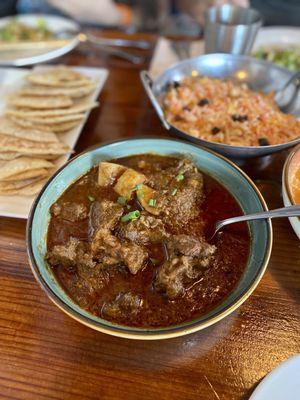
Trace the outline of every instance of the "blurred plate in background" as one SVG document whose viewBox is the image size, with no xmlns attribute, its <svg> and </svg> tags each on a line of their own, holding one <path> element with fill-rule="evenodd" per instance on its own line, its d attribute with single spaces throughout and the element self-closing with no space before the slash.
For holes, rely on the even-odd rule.
<svg viewBox="0 0 300 400">
<path fill-rule="evenodd" d="M 285 47 L 288 45 L 300 47 L 300 28 L 296 27 L 283 27 L 277 26 L 275 27 L 272 26 L 260 28 L 253 46 L 253 50 L 256 51 L 259 47 L 263 46 L 264 47 L 269 45 L 273 45 Z"/>
<path fill-rule="evenodd" d="M 5 49 L 0 51 L 0 66 L 21 66 L 30 65 L 47 61 L 58 57 L 69 52 L 79 44 L 79 38 L 75 35 L 67 40 L 63 40 L 55 46 L 47 46 L 46 43 L 41 46 L 40 44 L 35 47 L 26 48 L 21 46 L 18 50 L 14 44 L 15 49 L 7 50 Z M 79 25 L 75 22 L 71 20 L 58 16 L 39 14 L 28 14 L 12 17 L 0 18 L 0 29 L 13 21 L 16 21 L 32 27 L 37 27 L 40 21 L 43 20 L 47 28 L 55 34 L 60 32 L 69 31 L 79 32 Z"/>
</svg>

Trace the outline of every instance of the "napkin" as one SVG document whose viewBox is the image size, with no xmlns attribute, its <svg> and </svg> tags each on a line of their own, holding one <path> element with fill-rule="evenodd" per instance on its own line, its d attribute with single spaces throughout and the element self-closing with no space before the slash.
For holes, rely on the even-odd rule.
<svg viewBox="0 0 300 400">
<path fill-rule="evenodd" d="M 158 39 L 154 52 L 150 65 L 149 71 L 151 76 L 154 78 L 160 74 L 166 69 L 176 62 L 180 61 L 178 57 L 174 51 L 171 45 L 172 41 L 166 38 L 162 37 Z M 197 41 L 192 41 L 190 48 L 190 58 L 196 57 L 204 53 L 204 43 L 202 39 Z"/>
</svg>

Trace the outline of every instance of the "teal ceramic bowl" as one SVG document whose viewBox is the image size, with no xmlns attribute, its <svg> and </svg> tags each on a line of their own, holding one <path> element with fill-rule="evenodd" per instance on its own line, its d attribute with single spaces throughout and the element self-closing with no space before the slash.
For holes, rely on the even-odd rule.
<svg viewBox="0 0 300 400">
<path fill-rule="evenodd" d="M 272 245 L 272 228 L 270 220 L 252 221 L 249 225 L 251 236 L 251 249 L 246 269 L 234 291 L 219 305 L 208 313 L 191 321 L 175 326 L 148 329 L 127 327 L 112 323 L 95 316 L 82 309 L 71 300 L 58 283 L 44 259 L 46 248 L 46 237 L 50 215 L 49 211 L 50 207 L 64 191 L 67 187 L 100 161 L 142 153 L 154 153 L 164 155 L 181 155 L 191 157 L 201 171 L 213 177 L 227 188 L 238 202 L 245 213 L 251 213 L 266 210 L 266 205 L 262 196 L 251 180 L 233 163 L 209 150 L 177 140 L 149 138 L 143 138 L 115 142 L 91 149 L 72 159 L 59 170 L 55 174 L 46 184 L 36 199 L 32 207 L 27 226 L 27 245 L 29 258 L 33 274 L 54 303 L 71 317 L 92 328 L 108 334 L 127 338 L 140 339 L 162 339 L 179 336 L 198 331 L 215 323 L 231 313 L 245 301 L 258 284 L 263 275 L 270 257 Z"/>
</svg>

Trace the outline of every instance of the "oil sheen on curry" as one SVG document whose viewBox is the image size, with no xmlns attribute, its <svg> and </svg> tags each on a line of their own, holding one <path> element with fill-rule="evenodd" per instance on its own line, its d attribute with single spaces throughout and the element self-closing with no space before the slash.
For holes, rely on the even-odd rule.
<svg viewBox="0 0 300 400">
<path fill-rule="evenodd" d="M 247 224 L 234 225 L 218 235 L 212 244 L 207 241 L 205 235 L 212 222 L 242 213 L 240 207 L 228 191 L 214 179 L 200 172 L 192 161 L 183 158 L 146 154 L 103 162 L 93 168 L 68 188 L 51 208 L 51 218 L 48 231 L 46 260 L 52 268 L 57 279 L 68 294 L 80 307 L 101 318 L 123 325 L 138 327 L 162 327 L 179 324 L 204 314 L 224 300 L 235 287 L 245 268 L 249 256 L 250 238 Z"/>
</svg>

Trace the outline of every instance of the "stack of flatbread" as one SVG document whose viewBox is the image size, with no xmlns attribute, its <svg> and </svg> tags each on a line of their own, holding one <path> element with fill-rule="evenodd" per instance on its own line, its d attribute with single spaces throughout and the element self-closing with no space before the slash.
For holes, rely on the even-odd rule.
<svg viewBox="0 0 300 400">
<path fill-rule="evenodd" d="M 26 76 L 27 83 L 18 91 L 9 95 L 5 115 L 0 117 L 0 195 L 35 195 L 55 169 L 55 159 L 64 154 L 72 152 L 70 148 L 63 142 L 63 133 L 75 128 L 86 116 L 86 112 L 98 104 L 89 100 L 90 95 L 95 89 L 95 84 L 90 78 L 67 67 L 61 66 L 34 72 Z"/>
</svg>

